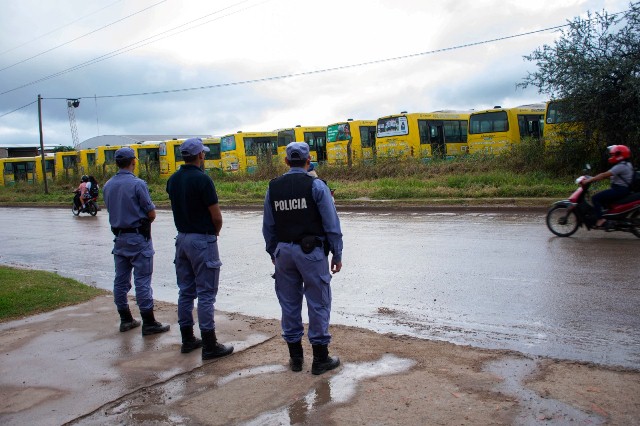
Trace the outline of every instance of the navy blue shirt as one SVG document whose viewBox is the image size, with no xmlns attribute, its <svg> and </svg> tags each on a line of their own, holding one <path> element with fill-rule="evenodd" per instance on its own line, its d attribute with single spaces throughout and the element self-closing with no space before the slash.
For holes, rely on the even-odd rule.
<svg viewBox="0 0 640 426">
<path fill-rule="evenodd" d="M 213 180 L 197 166 L 190 164 L 185 164 L 168 179 L 166 190 L 169 195 L 175 225 L 178 231 L 182 233 L 215 234 L 215 228 L 208 207 L 218 203 L 218 199 Z"/>
</svg>

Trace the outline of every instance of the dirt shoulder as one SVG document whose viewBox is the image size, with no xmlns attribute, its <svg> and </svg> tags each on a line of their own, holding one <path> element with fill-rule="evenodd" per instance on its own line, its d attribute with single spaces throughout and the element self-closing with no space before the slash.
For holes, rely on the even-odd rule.
<svg viewBox="0 0 640 426">
<path fill-rule="evenodd" d="M 122 334 L 117 331 L 118 320 L 110 295 L 76 306 L 0 325 L 0 345 L 4 362 L 0 363 L 0 424 L 300 424 L 603 424 L 626 425 L 640 424 L 640 372 L 543 358 L 532 358 L 515 352 L 486 350 L 395 335 L 383 335 L 355 327 L 332 326 L 331 353 L 341 358 L 341 367 L 318 377 L 310 373 L 311 358 L 309 345 L 305 341 L 305 369 L 297 374 L 287 368 L 288 355 L 277 321 L 218 312 L 216 317 L 218 338 L 237 347 L 233 355 L 218 360 L 202 362 L 199 351 L 181 355 L 175 304 L 157 303 L 157 319 L 172 325 L 170 333 L 142 338 L 138 328 Z"/>
</svg>

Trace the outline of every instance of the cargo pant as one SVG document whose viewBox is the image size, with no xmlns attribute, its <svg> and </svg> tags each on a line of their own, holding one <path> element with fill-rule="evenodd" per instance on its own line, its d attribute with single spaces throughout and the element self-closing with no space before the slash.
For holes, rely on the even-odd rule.
<svg viewBox="0 0 640 426">
<path fill-rule="evenodd" d="M 322 247 L 316 247 L 310 254 L 304 254 L 299 244 L 279 242 L 274 253 L 275 261 L 275 289 L 282 311 L 281 323 L 284 340 L 289 343 L 300 341 L 304 334 L 304 329 L 301 312 L 302 308 L 303 296 L 306 298 L 309 318 L 308 335 L 309 340 L 312 345 L 329 345 L 331 338 L 329 327 L 332 295 L 330 286 L 331 276 L 327 257 Z"/>
<path fill-rule="evenodd" d="M 218 290 L 221 263 L 217 244 L 217 237 L 213 235 L 189 233 L 178 233 L 175 244 L 176 252 L 174 261 L 179 291 L 178 304 L 178 319 L 180 327 L 189 327 L 194 325 L 193 315 L 194 301 L 198 299 L 197 307 L 199 326 L 201 330 L 207 331 L 215 329 L 214 314 L 214 306 Z"/>
<path fill-rule="evenodd" d="M 153 270 L 153 261 L 154 251 L 151 239 L 147 240 L 140 234 L 134 233 L 127 233 L 115 237 L 113 251 L 115 267 L 114 292 L 114 301 L 118 310 L 128 309 L 128 293 L 132 287 L 131 280 L 132 270 L 134 280 L 137 305 L 141 311 L 153 310 L 153 295 L 151 285 L 151 281 Z"/>
</svg>

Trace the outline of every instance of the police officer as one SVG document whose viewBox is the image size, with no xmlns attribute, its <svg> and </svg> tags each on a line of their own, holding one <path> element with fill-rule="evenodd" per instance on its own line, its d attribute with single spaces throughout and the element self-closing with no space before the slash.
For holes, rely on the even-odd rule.
<svg viewBox="0 0 640 426">
<path fill-rule="evenodd" d="M 342 266 L 341 258 L 343 245 L 340 224 L 330 191 L 325 183 L 306 173 L 310 163 L 308 144 L 301 142 L 293 142 L 287 145 L 285 162 L 291 168 L 287 173 L 271 181 L 264 201 L 263 234 L 266 244 L 266 249 L 275 265 L 275 288 L 282 312 L 281 324 L 284 338 L 288 346 L 290 357 L 289 365 L 292 371 L 301 371 L 304 359 L 301 339 L 305 333 L 301 314 L 303 296 L 306 297 L 309 317 L 308 336 L 313 352 L 312 374 L 319 375 L 340 365 L 339 357 L 329 357 L 328 348 L 330 341 L 329 326 L 331 303 L 330 272 L 338 273 Z M 333 254 L 330 269 L 327 258 L 329 251 Z"/>
<path fill-rule="evenodd" d="M 222 226 L 222 216 L 214 183 L 210 177 L 202 170 L 205 159 L 205 153 L 210 151 L 208 147 L 204 146 L 200 138 L 190 138 L 183 142 L 180 149 L 185 164 L 169 178 L 166 189 L 171 202 L 175 225 L 178 231 L 175 244 L 176 250 L 174 262 L 179 290 L 178 305 L 178 317 L 182 339 L 181 353 L 188 353 L 202 346 L 202 359 L 206 360 L 232 354 L 234 347 L 217 342 L 214 318 L 214 305 L 218 290 L 221 263 L 217 244 L 217 239 Z M 194 323 L 193 316 L 194 301 L 197 297 L 198 320 L 202 339 L 195 338 L 193 330 Z"/>
<path fill-rule="evenodd" d="M 146 183 L 133 174 L 137 159 L 132 148 L 126 147 L 116 150 L 115 161 L 120 170 L 105 185 L 103 189 L 104 201 L 109 213 L 109 219 L 112 231 L 115 235 L 113 252 L 115 265 L 114 300 L 121 318 L 120 329 L 121 333 L 140 326 L 140 322 L 133 318 L 128 305 L 127 293 L 131 288 L 131 275 L 133 270 L 136 298 L 143 321 L 142 328 L 142 335 L 149 335 L 168 331 L 170 327 L 155 320 L 153 311 L 154 305 L 151 284 L 154 251 L 150 231 L 150 224 L 156 217 L 155 206 L 152 201 Z"/>
</svg>

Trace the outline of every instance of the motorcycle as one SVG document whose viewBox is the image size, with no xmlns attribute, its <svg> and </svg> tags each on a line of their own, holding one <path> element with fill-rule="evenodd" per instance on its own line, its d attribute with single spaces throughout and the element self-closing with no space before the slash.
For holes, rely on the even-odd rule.
<svg viewBox="0 0 640 426">
<path fill-rule="evenodd" d="M 98 210 L 97 201 L 97 197 L 85 198 L 84 209 L 78 202 L 74 199 L 72 206 L 72 211 L 73 215 L 77 216 L 81 213 L 88 213 L 92 216 L 96 216 Z M 73 191 L 78 195 L 79 191 Z"/>
<path fill-rule="evenodd" d="M 604 212 L 604 217 L 608 222 L 605 228 L 596 227 L 597 220 L 593 206 L 590 201 L 589 184 L 583 185 L 582 182 L 591 176 L 583 175 L 576 179 L 576 183 L 579 186 L 568 199 L 555 202 L 546 215 L 546 225 L 552 233 L 560 237 L 568 237 L 575 233 L 579 227 L 584 226 L 589 230 L 596 229 L 603 229 L 608 232 L 617 231 L 630 232 L 640 239 L 640 192 L 634 192 L 610 205 Z"/>
</svg>

